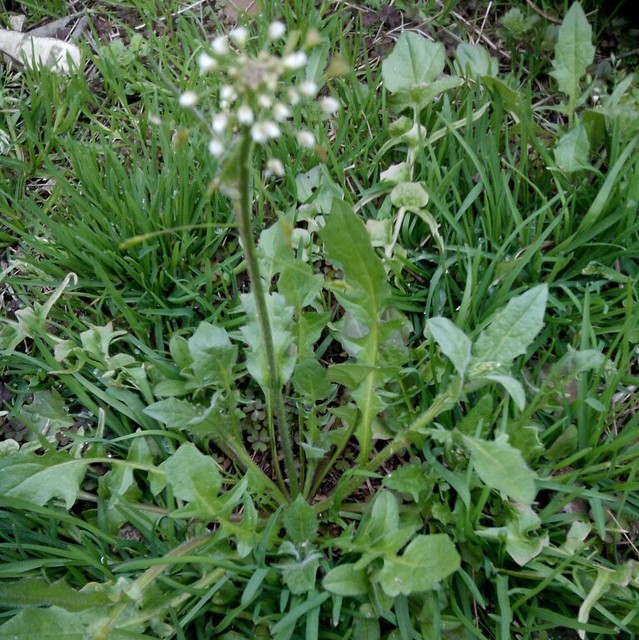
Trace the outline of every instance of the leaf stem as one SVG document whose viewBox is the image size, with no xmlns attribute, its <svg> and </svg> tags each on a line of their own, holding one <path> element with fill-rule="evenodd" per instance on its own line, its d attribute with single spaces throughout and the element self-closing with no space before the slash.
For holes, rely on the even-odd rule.
<svg viewBox="0 0 639 640">
<path fill-rule="evenodd" d="M 264 285 L 259 270 L 256 246 L 251 227 L 252 200 L 251 193 L 251 164 L 253 144 L 248 127 L 244 127 L 241 133 L 241 143 L 238 172 L 238 188 L 239 196 L 234 203 L 237 222 L 256 307 L 256 311 L 269 371 L 267 400 L 273 403 L 284 460 L 284 466 L 289 482 L 290 492 L 294 498 L 299 494 L 299 485 L 293 452 L 290 430 L 286 417 L 271 329 Z M 278 464 L 277 457 L 278 453 L 275 449 L 272 453 L 274 465 Z"/>
</svg>

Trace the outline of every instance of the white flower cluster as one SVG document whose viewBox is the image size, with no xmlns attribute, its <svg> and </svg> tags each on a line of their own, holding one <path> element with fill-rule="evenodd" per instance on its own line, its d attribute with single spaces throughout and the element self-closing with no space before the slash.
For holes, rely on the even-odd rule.
<svg viewBox="0 0 639 640">
<path fill-rule="evenodd" d="M 219 35 L 211 41 L 209 51 L 200 54 L 197 62 L 202 74 L 215 73 L 223 79 L 219 92 L 217 109 L 210 117 L 210 136 L 209 151 L 215 158 L 223 155 L 231 138 L 240 130 L 249 131 L 252 139 L 256 144 L 262 145 L 281 136 L 284 129 L 291 129 L 292 108 L 306 100 L 315 99 L 319 89 L 313 81 L 302 81 L 297 86 L 286 80 L 289 75 L 304 68 L 308 60 L 304 50 L 291 51 L 289 46 L 281 57 L 268 51 L 272 44 L 284 38 L 286 34 L 285 24 L 275 21 L 268 28 L 268 45 L 252 57 L 246 51 L 250 33 L 244 26 L 238 26 L 226 35 Z M 314 134 L 307 130 L 296 130 L 295 134 L 298 145 L 312 149 L 316 143 Z M 333 97 L 323 97 L 318 102 L 321 111 L 328 116 L 338 112 L 339 104 Z M 186 91 L 179 98 L 180 105 L 186 108 L 195 108 L 201 99 L 194 91 Z M 267 173 L 280 176 L 284 174 L 284 167 L 281 161 L 271 158 L 267 164 Z M 307 47 L 314 45 L 313 37 Z"/>
</svg>

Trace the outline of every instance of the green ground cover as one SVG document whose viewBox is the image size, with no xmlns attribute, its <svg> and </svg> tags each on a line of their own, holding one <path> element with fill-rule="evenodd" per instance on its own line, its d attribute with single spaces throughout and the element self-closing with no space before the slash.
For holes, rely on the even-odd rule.
<svg viewBox="0 0 639 640">
<path fill-rule="evenodd" d="M 0 638 L 251 638 L 455 639 L 634 638 L 639 634 L 639 424 L 637 414 L 639 319 L 639 95 L 632 69 L 637 52 L 622 47 L 629 25 L 586 4 L 535 3 L 261 3 L 257 14 L 224 19 L 212 2 L 92 2 L 81 46 L 84 68 L 64 76 L 40 67 L 5 66 L 0 77 L 0 421 Z M 30 27 L 77 11 L 76 2 L 20 3 Z"/>
</svg>

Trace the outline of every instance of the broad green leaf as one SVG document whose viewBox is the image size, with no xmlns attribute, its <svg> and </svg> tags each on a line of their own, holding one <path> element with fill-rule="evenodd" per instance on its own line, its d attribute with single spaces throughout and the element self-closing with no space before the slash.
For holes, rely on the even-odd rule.
<svg viewBox="0 0 639 640">
<path fill-rule="evenodd" d="M 85 640 L 91 637 L 96 637 L 94 630 L 102 621 L 107 619 L 108 614 L 103 607 L 92 610 L 70 612 L 58 606 L 53 606 L 45 608 L 30 608 L 22 610 L 7 622 L 0 626 L 0 640 L 32 640 L 36 639 L 49 640 Z M 109 636 L 115 640 L 121 640 L 123 636 L 116 631 Z"/>
<path fill-rule="evenodd" d="M 330 384 L 327 371 L 315 358 L 308 358 L 298 364 L 293 373 L 292 382 L 296 392 L 303 396 L 309 404 L 314 404 L 329 397 L 334 392 L 335 386 Z"/>
<path fill-rule="evenodd" d="M 389 291 L 389 287 L 382 263 L 373 249 L 364 224 L 354 213 L 351 206 L 340 200 L 334 200 L 330 216 L 320 235 L 324 243 L 326 259 L 344 272 L 344 286 L 333 286 L 334 295 L 347 312 L 339 325 L 338 338 L 347 349 L 351 348 L 356 353 L 358 365 L 376 366 L 384 334 L 380 320 Z M 362 383 L 357 396 L 357 403 L 362 417 L 354 430 L 360 446 L 360 457 L 368 458 L 372 445 L 372 423 L 380 404 L 378 396 L 376 375 L 373 371 Z"/>
<path fill-rule="evenodd" d="M 297 197 L 300 203 L 312 204 L 317 212 L 323 214 L 328 214 L 331 210 L 334 198 L 340 200 L 343 196 L 343 189 L 333 181 L 324 167 L 318 165 L 307 172 L 296 176 Z"/>
<path fill-rule="evenodd" d="M 42 578 L 36 577 L 28 577 L 18 581 L 0 582 L 0 605 L 12 609 L 31 607 L 56 606 L 71 612 L 75 612 L 94 607 L 106 607 L 114 602 L 106 592 L 77 591 L 61 580 L 51 583 Z"/>
<path fill-rule="evenodd" d="M 298 316 L 292 327 L 292 332 L 300 359 L 314 358 L 314 348 L 330 319 L 330 315 L 326 312 L 306 312 Z"/>
<path fill-rule="evenodd" d="M 201 322 L 195 332 L 187 341 L 191 362 L 191 372 L 198 389 L 208 386 L 219 386 L 229 390 L 232 386 L 234 378 L 233 371 L 237 358 L 237 347 L 231 343 L 227 332 L 224 328 L 218 327 L 207 322 Z"/>
<path fill-rule="evenodd" d="M 520 451 L 511 446 L 505 434 L 499 434 L 494 441 L 487 441 L 463 435 L 464 443 L 471 453 L 471 462 L 480 479 L 487 485 L 524 504 L 530 504 L 534 501 L 537 491 L 535 484 L 536 473 L 528 467 Z"/>
<path fill-rule="evenodd" d="M 293 543 L 300 544 L 313 541 L 317 533 L 318 523 L 317 517 L 314 510 L 300 494 L 287 508 L 284 513 L 283 520 L 284 527 Z"/>
<path fill-rule="evenodd" d="M 428 319 L 427 324 L 428 330 L 439 346 L 442 351 L 454 365 L 456 371 L 463 377 L 467 367 L 471 359 L 471 354 L 472 344 L 470 338 L 460 329 L 449 320 L 443 317 L 436 317 Z"/>
<path fill-rule="evenodd" d="M 286 585 L 292 594 L 299 595 L 312 591 L 316 585 L 316 576 L 319 565 L 320 553 L 312 553 L 312 554 L 295 562 L 291 562 L 280 565 L 283 580 Z"/>
<path fill-rule="evenodd" d="M 412 211 L 425 207 L 429 200 L 429 196 L 420 183 L 412 182 L 403 182 L 396 185 L 392 190 L 390 196 L 392 204 L 398 208 L 405 208 Z"/>
<path fill-rule="evenodd" d="M 284 385 L 290 378 L 296 361 L 296 357 L 291 328 L 293 320 L 293 308 L 287 305 L 284 297 L 276 292 L 266 296 L 266 303 L 276 360 L 278 385 Z M 251 375 L 260 385 L 264 389 L 268 389 L 271 375 L 266 356 L 266 352 L 258 320 L 254 297 L 249 294 L 241 294 L 241 303 L 247 315 L 247 321 L 241 328 L 242 336 L 248 347 L 246 354 L 247 367 Z"/>
<path fill-rule="evenodd" d="M 189 422 L 202 415 L 202 408 L 186 400 L 182 400 L 172 397 L 157 402 L 145 408 L 143 413 L 173 429 L 184 429 Z"/>
<path fill-rule="evenodd" d="M 355 570 L 354 564 L 343 564 L 332 569 L 326 574 L 322 582 L 322 585 L 324 589 L 334 594 L 345 597 L 363 595 L 368 591 L 369 583 L 366 570 Z"/>
<path fill-rule="evenodd" d="M 309 305 L 315 300 L 322 289 L 323 285 L 323 278 L 321 274 L 314 274 L 310 265 L 300 260 L 291 258 L 284 267 L 281 272 L 278 281 L 278 290 L 285 298 L 287 303 L 294 308 L 298 317 L 300 316 L 303 308 Z"/>
<path fill-rule="evenodd" d="M 169 351 L 174 362 L 181 371 L 186 369 L 192 364 L 188 341 L 188 340 L 176 333 L 172 335 L 172 336 L 169 342 Z"/>
<path fill-rule="evenodd" d="M 521 383 L 513 377 L 509 375 L 494 373 L 488 373 L 485 377 L 486 379 L 497 383 L 504 387 L 504 388 L 514 401 L 519 410 L 523 410 L 525 407 L 526 398 L 524 389 Z"/>
<path fill-rule="evenodd" d="M 487 434 L 492 418 L 494 402 L 492 393 L 488 392 L 483 395 L 477 400 L 473 404 L 470 409 L 457 425 L 457 429 L 464 434 L 476 437 L 481 437 Z"/>
<path fill-rule="evenodd" d="M 382 307 L 389 293 L 389 289 L 383 265 L 372 247 L 364 224 L 347 203 L 336 200 L 324 229 L 320 233 L 325 246 L 327 260 L 343 271 L 346 285 L 342 290 L 335 290 L 335 294 L 341 304 L 351 312 L 355 318 L 373 328 L 377 324 Z"/>
<path fill-rule="evenodd" d="M 397 492 L 409 494 L 413 498 L 414 502 L 418 502 L 420 493 L 432 490 L 432 482 L 426 476 L 422 468 L 414 464 L 408 464 L 399 467 L 386 476 L 384 480 L 384 486 Z"/>
<path fill-rule="evenodd" d="M 498 74 L 498 63 L 496 58 L 492 57 L 483 46 L 476 44 L 463 43 L 457 46 L 455 53 L 456 65 L 459 69 L 459 72 L 466 77 L 477 78 L 483 76 L 493 76 Z"/>
<path fill-rule="evenodd" d="M 473 346 L 473 353 L 477 364 L 496 362 L 503 364 L 509 364 L 516 357 L 523 354 L 542 328 L 548 292 L 547 284 L 537 286 L 522 294 L 511 299 L 506 306 L 495 314 L 486 328 L 481 333 Z"/>
<path fill-rule="evenodd" d="M 386 89 L 392 93 L 403 91 L 407 91 L 416 85 L 421 85 L 435 81 L 444 70 L 445 62 L 445 50 L 442 43 L 435 43 L 414 32 L 406 31 L 400 35 L 393 50 L 382 63 L 382 78 Z"/>
<path fill-rule="evenodd" d="M 401 594 L 407 595 L 428 591 L 437 587 L 438 583 L 459 569 L 461 563 L 461 559 L 452 540 L 445 534 L 436 534 L 432 535 L 418 535 L 410 542 L 401 556 L 389 557 L 384 559 L 383 567 L 378 575 L 378 579 L 385 593 L 391 597 L 395 597 Z"/>
<path fill-rule="evenodd" d="M 104 363 L 109 359 L 109 349 L 112 342 L 117 338 L 126 335 L 127 331 L 119 330 L 114 331 L 112 323 L 110 322 L 103 326 L 94 326 L 80 334 L 80 338 L 82 346 L 87 355 L 97 362 Z"/>
<path fill-rule="evenodd" d="M 175 497 L 190 503 L 191 514 L 203 518 L 219 516 L 219 503 L 218 496 L 222 483 L 221 474 L 215 461 L 209 456 L 202 453 L 191 443 L 185 443 L 169 458 L 158 467 L 165 473 L 166 482 L 171 488 Z"/>
<path fill-rule="evenodd" d="M 380 181 L 384 181 L 396 184 L 410 182 L 411 172 L 411 165 L 407 162 L 402 162 L 400 163 L 391 165 L 384 171 L 380 172 Z M 367 224 L 372 221 L 370 219 Z M 382 221 L 377 221 L 381 223 Z"/>
<path fill-rule="evenodd" d="M 363 569 L 376 559 L 394 555 L 412 539 L 421 524 L 414 514 L 400 514 L 397 499 L 390 491 L 381 490 L 374 500 L 370 513 L 366 515 L 359 527 L 356 536 L 340 542 L 339 546 L 350 552 L 359 552 L 361 555 L 354 568 L 358 570 Z"/>
<path fill-rule="evenodd" d="M 594 61 L 595 48 L 592 44 L 592 30 L 580 3 L 576 1 L 567 12 L 559 30 L 551 74 L 557 81 L 559 90 L 574 101 L 579 96 L 579 82 L 586 72 L 588 67 Z"/>
<path fill-rule="evenodd" d="M 30 452 L 19 452 L 0 459 L 0 495 L 7 497 L 12 497 L 27 501 L 42 506 L 55 498 L 63 499 L 66 509 L 70 509 L 75 502 L 90 459 L 75 459 L 65 452 L 49 450 L 41 456 Z"/>
<path fill-rule="evenodd" d="M 548 533 L 540 536 L 534 536 L 534 531 L 538 529 L 542 521 L 529 505 L 515 505 L 514 512 L 509 518 L 506 526 L 487 529 L 475 532 L 482 537 L 497 540 L 505 540 L 506 551 L 518 565 L 523 567 L 542 552 L 550 543 Z"/>
<path fill-rule="evenodd" d="M 563 135 L 557 144 L 554 150 L 554 157 L 556 166 L 563 172 L 569 174 L 581 170 L 589 168 L 588 158 L 590 151 L 590 146 L 587 133 L 585 128 L 581 123 L 577 123 L 575 127 L 567 133 Z"/>
<path fill-rule="evenodd" d="M 31 403 L 21 406 L 20 415 L 28 425 L 39 433 L 53 435 L 62 428 L 70 426 L 75 422 L 69 415 L 63 399 L 55 389 L 34 392 Z"/>
</svg>

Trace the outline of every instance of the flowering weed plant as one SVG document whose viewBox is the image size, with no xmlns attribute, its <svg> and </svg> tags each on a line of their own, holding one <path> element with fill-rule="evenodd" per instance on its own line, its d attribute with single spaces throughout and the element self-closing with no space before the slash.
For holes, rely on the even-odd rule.
<svg viewBox="0 0 639 640">
<path fill-rule="evenodd" d="M 73 317 L 79 332 L 62 331 L 56 315 L 83 282 L 71 273 L 50 290 L 45 302 L 25 305 L 1 323 L 0 346 L 12 378 L 30 385 L 0 417 L 23 421 L 0 446 L 0 502 L 9 525 L 1 529 L 4 558 L 0 603 L 12 616 L 0 625 L 0 637 L 32 638 L 44 631 L 89 638 L 355 638 L 541 638 L 549 624 L 597 634 L 611 622 L 626 634 L 636 630 L 637 564 L 627 554 L 614 566 L 623 517 L 628 528 L 635 504 L 630 491 L 636 469 L 636 428 L 613 439 L 601 412 L 621 383 L 617 368 L 627 367 L 634 327 L 633 284 L 624 279 L 624 336 L 614 358 L 587 340 L 585 313 L 581 340 L 565 349 L 551 336 L 568 283 L 555 281 L 566 257 L 539 257 L 563 220 L 543 217 L 563 197 L 544 201 L 528 220 L 491 217 L 492 179 L 506 190 L 502 170 L 509 146 L 491 174 L 479 161 L 472 145 L 489 147 L 517 120 L 517 136 L 526 136 L 525 99 L 499 75 L 497 63 L 482 46 L 461 44 L 450 61 L 443 46 L 412 32 L 401 34 L 365 93 L 329 78 L 325 43 L 315 29 L 297 33 L 276 20 L 262 29 L 241 25 L 193 48 L 175 110 L 174 153 L 190 149 L 211 180 L 208 196 L 220 209 L 230 203 L 232 223 L 202 223 L 136 235 L 119 246 L 125 260 L 155 251 L 157 237 L 213 227 L 223 236 L 213 256 L 219 267 L 208 271 L 225 295 L 197 297 L 206 319 L 142 340 L 120 319 L 99 324 Z M 362 127 L 342 128 L 361 114 L 357 98 L 384 95 L 367 116 L 385 121 L 372 166 L 357 174 L 361 189 L 324 158 L 350 157 L 349 141 Z M 469 193 L 446 209 L 447 193 L 467 176 Z M 413 280 L 430 263 L 427 285 L 416 290 Z M 616 172 L 630 172 L 625 151 L 616 159 Z M 546 258 L 551 262 L 542 279 L 529 275 Z M 526 233 L 537 224 L 544 231 L 526 246 Z M 548 184 L 569 180 L 554 166 Z M 482 197 L 474 226 L 465 219 Z M 56 532 L 55 544 L 43 544 L 44 531 Z M 487 236 L 468 246 L 475 227 Z M 440 295 L 444 281 L 460 296 Z M 238 255 L 233 263 L 219 258 L 225 250 Z M 477 164 L 459 161 L 460 148 Z M 185 307 L 196 297 L 186 289 Z"/>
</svg>

